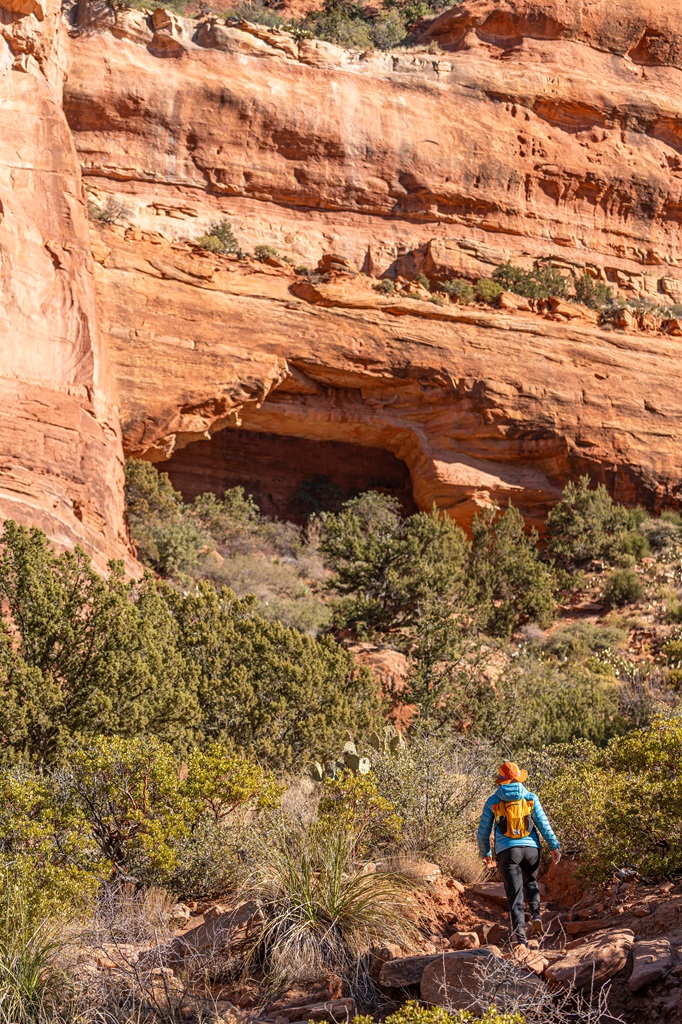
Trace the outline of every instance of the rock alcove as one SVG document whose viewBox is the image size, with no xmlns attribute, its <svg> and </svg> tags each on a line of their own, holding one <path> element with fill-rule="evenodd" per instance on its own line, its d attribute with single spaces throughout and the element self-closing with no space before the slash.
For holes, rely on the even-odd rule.
<svg viewBox="0 0 682 1024">
<path fill-rule="evenodd" d="M 396 497 L 406 512 L 416 512 L 409 471 L 405 463 L 388 450 L 333 440 L 320 440 L 248 430 L 227 428 L 218 432 L 209 440 L 199 440 L 175 452 L 168 461 L 159 464 L 159 468 L 168 473 L 175 487 L 188 502 L 201 493 L 212 492 L 220 495 L 228 488 L 240 485 L 255 498 L 263 514 L 303 524 L 313 511 L 337 509 L 343 501 L 363 491 L 376 490 Z"/>
</svg>

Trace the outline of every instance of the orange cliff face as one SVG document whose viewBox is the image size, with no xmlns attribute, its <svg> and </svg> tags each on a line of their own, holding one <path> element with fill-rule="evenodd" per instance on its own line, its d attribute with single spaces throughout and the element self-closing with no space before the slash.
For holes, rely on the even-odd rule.
<svg viewBox="0 0 682 1024">
<path fill-rule="evenodd" d="M 680 48 L 670 7 L 629 2 L 585 6 L 578 0 L 474 0 L 442 15 L 427 31 L 447 52 L 358 53 L 251 25 L 121 10 L 82 0 L 66 38 L 54 15 L 3 16 L 15 49 L 0 67 L 15 107 L 0 109 L 1 278 L 10 302 L 6 373 L 20 383 L 5 402 L 14 430 L 5 447 L 16 455 L 0 467 L 0 513 L 7 516 L 11 492 L 17 517 L 38 523 L 63 544 L 79 540 L 110 555 L 124 550 L 118 400 L 125 452 L 168 464 L 175 481 L 193 494 L 240 470 L 229 444 L 236 426 L 258 436 L 249 449 L 264 466 L 263 438 L 299 438 L 299 477 L 314 473 L 315 443 L 335 442 L 318 457 L 338 462 L 359 449 L 376 449 L 361 468 L 363 480 L 384 475 L 402 487 L 399 460 L 408 468 L 415 502 L 425 509 L 435 502 L 465 523 L 480 506 L 510 499 L 537 523 L 569 479 L 587 471 L 623 501 L 679 505 L 682 494 L 681 340 L 673 336 L 606 330 L 574 307 L 552 314 L 445 305 L 378 295 L 371 274 L 486 277 L 506 258 L 526 267 L 548 255 L 567 272 L 587 271 L 633 298 L 682 304 L 682 136 L 679 131 Z M 312 269 L 324 254 L 341 254 L 312 282 L 288 267 L 204 253 L 190 243 L 220 219 L 229 219 L 244 251 L 265 244 Z M 69 128 L 85 183 L 105 215 L 91 225 L 92 273 L 78 168 Z M 49 48 L 50 59 L 37 60 L 33 42 L 18 53 L 21 33 Z M 62 116 L 59 91 L 66 42 L 70 56 Z M 21 111 L 36 111 L 28 133 L 16 128 Z"/>
<path fill-rule="evenodd" d="M 569 478 L 585 473 L 605 482 L 619 500 L 657 508 L 678 503 L 682 493 L 682 407 L 680 403 L 680 338 L 599 330 L 586 319 L 563 321 L 518 311 L 502 311 L 380 296 L 365 278 L 339 274 L 326 283 L 310 284 L 293 273 L 248 260 L 206 254 L 133 229 L 103 228 L 96 239 L 98 296 L 103 328 L 121 390 L 125 446 L 130 454 L 167 462 L 175 484 L 188 493 L 197 493 L 197 469 L 220 490 L 226 483 L 225 437 L 206 446 L 200 439 L 238 427 L 259 433 L 380 448 L 408 465 L 415 502 L 424 509 L 435 503 L 466 524 L 480 505 L 510 500 L 538 524 Z M 250 477 L 251 464 L 244 464 L 244 481 Z"/>
<path fill-rule="evenodd" d="M 672 42 L 662 64 L 634 60 L 666 20 L 653 6 L 641 16 L 593 14 L 561 28 L 573 4 L 540 5 L 477 1 L 451 11 L 466 22 L 463 32 L 439 18 L 453 52 L 356 53 L 243 23 L 239 29 L 212 18 L 190 22 L 165 13 L 117 12 L 81 5 L 64 104 L 87 182 L 102 203 L 115 198 L 118 224 L 94 229 L 100 319 L 121 392 L 125 447 L 129 453 L 159 461 L 197 440 L 236 426 L 260 433 L 381 448 L 408 465 L 416 502 L 425 509 L 435 501 L 465 523 L 480 505 L 511 499 L 538 522 L 569 478 L 587 471 L 622 500 L 677 504 L 682 492 L 679 340 L 602 330 L 594 324 L 380 298 L 367 277 L 346 274 L 315 287 L 289 271 L 202 253 L 188 244 L 218 219 L 229 219 L 244 250 L 266 243 L 311 268 L 324 253 L 340 253 L 357 272 L 484 277 L 508 257 L 524 266 L 549 255 L 563 267 L 607 279 L 625 295 L 682 301 L 682 167 L 677 129 L 681 74 Z M 168 464 L 175 481 L 196 493 L 199 464 L 210 482 L 225 479 L 218 445 L 177 455 Z"/>
<path fill-rule="evenodd" d="M 72 65 L 64 101 L 87 183 L 119 196 L 137 225 L 172 238 L 197 238 L 217 216 L 229 217 L 245 250 L 268 243 L 310 267 L 331 250 L 382 272 L 402 255 L 436 239 L 445 247 L 450 270 L 484 277 L 508 257 L 530 266 L 533 258 L 551 256 L 567 266 L 590 268 L 633 296 L 650 295 L 682 302 L 682 135 L 678 110 L 682 80 L 679 37 L 672 28 L 682 23 L 682 1 L 667 6 L 633 0 L 585 5 L 582 0 L 510 3 L 475 0 L 442 15 L 426 33 L 454 48 L 452 52 L 359 53 L 253 26 L 231 27 L 214 20 L 189 21 L 157 12 L 154 23 L 140 11 L 90 13 L 82 0 L 80 33 L 72 41 Z M 642 63 L 645 36 L 661 60 Z M 568 11 L 579 24 L 561 27 Z"/>
<path fill-rule="evenodd" d="M 67 39 L 57 2 L 46 0 L 1 0 L 0 19 L 0 516 L 43 528 L 60 547 L 82 544 L 103 569 L 108 557 L 130 557 L 123 518 L 121 437 L 113 388 L 96 316 L 93 268 L 79 164 L 62 107 L 62 91 Z"/>
</svg>

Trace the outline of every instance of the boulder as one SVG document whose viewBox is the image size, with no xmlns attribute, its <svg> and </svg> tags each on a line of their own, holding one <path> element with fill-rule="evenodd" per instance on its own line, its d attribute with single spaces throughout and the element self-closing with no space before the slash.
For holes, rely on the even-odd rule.
<svg viewBox="0 0 682 1024">
<path fill-rule="evenodd" d="M 531 996 L 544 990 L 544 983 L 527 970 L 502 958 L 490 948 L 480 948 L 446 954 L 436 959 L 424 969 L 421 981 L 420 990 L 422 1000 L 431 1004 L 444 1006 L 451 1010 L 465 1009 L 477 1014 L 484 1012 L 488 1006 L 494 1005 L 500 1010 L 511 1009 L 520 997 Z"/>
<path fill-rule="evenodd" d="M 489 882 L 482 882 L 471 887 L 471 892 L 475 895 L 479 896 L 508 910 L 508 903 L 503 883 Z"/>
<path fill-rule="evenodd" d="M 201 917 L 195 926 L 174 937 L 164 955 L 165 964 L 180 963 L 189 957 L 200 956 L 204 957 L 213 956 L 221 957 L 239 948 L 259 931 L 263 922 L 263 915 L 256 901 L 248 901 L 233 910 L 225 910 L 221 907 L 214 907 Z"/>
<path fill-rule="evenodd" d="M 464 950 L 473 949 L 479 947 L 481 943 L 478 935 L 476 931 L 471 931 L 467 932 L 457 932 L 450 938 L 449 943 L 450 947 L 455 950 Z"/>
<path fill-rule="evenodd" d="M 502 937 L 502 930 L 500 925 L 495 922 L 483 922 L 474 927 L 479 939 L 481 945 L 498 945 Z"/>
<path fill-rule="evenodd" d="M 382 987 L 399 988 L 420 983 L 424 969 L 436 959 L 444 959 L 442 954 L 435 953 L 406 957 L 392 960 L 383 964 L 379 976 L 379 982 Z M 445 954 L 446 957 L 454 954 Z"/>
<path fill-rule="evenodd" d="M 344 998 L 319 1003 L 309 1004 L 304 1002 L 295 1006 L 290 1006 L 278 1010 L 277 1015 L 291 1022 L 300 1020 L 318 1022 L 330 1022 L 330 1024 L 342 1024 L 342 1022 L 351 1020 L 356 1014 L 356 1005 L 353 998 Z"/>
<path fill-rule="evenodd" d="M 624 307 L 616 311 L 614 315 L 613 323 L 615 327 L 622 330 L 631 331 L 637 330 L 638 322 L 636 314 L 630 308 Z"/>
<path fill-rule="evenodd" d="M 579 947 L 567 952 L 566 956 L 555 964 L 549 966 L 545 972 L 547 979 L 564 987 L 589 988 L 593 983 L 597 986 L 617 974 L 624 966 L 634 941 L 634 935 L 631 930 L 613 928 L 599 934 Z"/>
<path fill-rule="evenodd" d="M 266 40 L 242 29 L 230 26 L 219 25 L 212 19 L 199 25 L 194 38 L 196 43 L 203 48 L 214 49 L 230 53 L 242 54 L 255 57 L 275 57 L 283 59 L 285 55 L 282 50 L 274 47 Z"/>
<path fill-rule="evenodd" d="M 675 336 L 682 336 L 682 319 L 676 317 L 666 320 L 662 328 L 664 333 Z"/>
<path fill-rule="evenodd" d="M 636 942 L 633 948 L 633 965 L 632 972 L 628 981 L 628 987 L 632 992 L 636 992 L 659 979 L 668 971 L 672 964 L 672 954 L 670 942 L 665 937 L 651 940 Z"/>
<path fill-rule="evenodd" d="M 598 314 L 594 311 L 583 305 L 556 297 L 549 297 L 548 304 L 550 311 L 548 315 L 553 318 L 557 318 L 569 320 L 583 320 L 595 324 L 598 322 Z"/>
<path fill-rule="evenodd" d="M 317 39 L 303 39 L 299 44 L 299 60 L 303 63 L 319 68 L 336 68 L 348 63 L 350 55 L 348 51 L 343 48 L 331 43 Z"/>
<path fill-rule="evenodd" d="M 372 947 L 370 950 L 370 959 L 369 970 L 370 976 L 375 983 L 379 985 L 381 972 L 384 965 L 395 959 L 399 959 L 401 955 L 400 947 L 392 943 L 387 943 L 381 946 Z"/>
<path fill-rule="evenodd" d="M 573 937 L 577 937 L 591 934 L 605 930 L 610 926 L 608 921 L 584 919 L 583 920 L 569 921 L 565 923 L 564 927 L 567 934 Z"/>
</svg>

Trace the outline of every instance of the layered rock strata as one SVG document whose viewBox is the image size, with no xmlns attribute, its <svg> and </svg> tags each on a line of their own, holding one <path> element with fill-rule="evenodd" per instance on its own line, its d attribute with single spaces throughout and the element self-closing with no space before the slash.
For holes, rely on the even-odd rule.
<svg viewBox="0 0 682 1024">
<path fill-rule="evenodd" d="M 66 36 L 56 0 L 3 0 L 0 9 L 0 385 L 0 519 L 12 518 L 41 527 L 62 547 L 82 543 L 103 567 L 107 556 L 123 557 L 129 553 L 123 521 L 122 454 L 118 416 L 95 310 L 93 267 L 79 164 L 61 104 Z"/>
<path fill-rule="evenodd" d="M 209 18 L 195 23 L 156 11 L 154 17 L 87 6 L 82 1 L 80 34 L 72 41 L 73 66 L 66 93 L 66 109 L 88 183 L 102 195 L 117 194 L 136 224 L 172 238 L 197 237 L 217 216 L 230 218 L 243 248 L 269 243 L 309 266 L 330 248 L 352 259 L 356 267 L 384 273 L 402 255 L 436 239 L 444 243 L 452 275 L 486 276 L 507 257 L 529 266 L 534 258 L 551 257 L 570 269 L 586 267 L 630 295 L 682 301 L 680 222 L 682 207 L 682 135 L 679 128 L 680 46 L 674 13 L 652 2 L 587 5 L 571 0 L 497 2 L 473 0 L 443 14 L 426 34 L 454 52 L 359 53 L 243 23 L 238 28 Z"/>
<path fill-rule="evenodd" d="M 615 332 L 557 305 L 548 317 L 512 308 L 494 311 L 380 296 L 370 287 L 375 276 L 484 277 L 507 258 L 527 268 L 539 257 L 607 281 L 624 295 L 668 305 L 682 302 L 682 176 L 680 6 L 638 2 L 585 4 L 572 0 L 472 0 L 443 15 L 426 31 L 423 50 L 362 54 L 241 22 L 179 19 L 167 12 L 115 11 L 100 0 L 82 0 L 66 31 L 52 0 L 0 0 L 0 288 L 4 327 L 0 374 L 0 514 L 39 524 L 63 546 L 79 541 L 100 557 L 125 554 L 118 385 L 126 453 L 159 461 L 228 427 L 303 440 L 365 447 L 409 467 L 415 502 L 447 508 L 465 523 L 481 504 L 511 499 L 537 522 L 571 476 L 584 472 L 607 483 L 617 498 L 659 507 L 680 502 L 682 479 L 679 343 L 674 336 L 633 332 L 644 320 L 623 315 Z M 244 251 L 264 243 L 307 267 L 335 252 L 312 281 L 275 259 L 273 266 L 203 253 L 190 243 L 219 219 L 229 220 Z M 79 161 L 98 223 L 88 239 Z M 67 48 L 71 65 L 61 108 Z"/>
<path fill-rule="evenodd" d="M 130 454 L 159 462 L 177 449 L 229 427 L 309 439 L 350 443 L 384 449 L 409 466 L 416 504 L 429 509 L 434 502 L 464 522 L 484 503 L 514 501 L 534 522 L 541 519 L 568 479 L 585 472 L 606 483 L 618 499 L 658 508 L 681 499 L 682 470 L 679 342 L 676 338 L 602 330 L 585 320 L 563 321 L 528 313 L 453 306 L 381 296 L 362 278 L 341 275 L 335 282 L 310 284 L 293 273 L 235 257 L 215 256 L 135 230 L 103 227 L 96 233 L 97 283 L 101 321 L 121 391 L 126 449 Z"/>
</svg>

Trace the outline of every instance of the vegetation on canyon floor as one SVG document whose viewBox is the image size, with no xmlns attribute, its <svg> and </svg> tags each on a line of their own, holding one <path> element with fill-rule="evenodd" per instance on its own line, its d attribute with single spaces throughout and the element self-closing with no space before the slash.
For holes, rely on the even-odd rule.
<svg viewBox="0 0 682 1024">
<path fill-rule="evenodd" d="M 131 941 L 131 904 L 147 929 L 154 904 L 169 930 L 173 900 L 254 900 L 262 917 L 258 930 L 220 968 L 221 983 L 233 989 L 248 982 L 271 994 L 333 970 L 367 1010 L 377 1010 L 376 989 L 368 972 L 368 950 L 389 942 L 408 952 L 419 947 L 415 889 L 401 870 L 406 857 L 435 859 L 446 873 L 469 881 L 481 876 L 471 837 L 494 767 L 501 757 L 524 755 L 565 850 L 593 885 L 607 881 L 616 865 L 650 877 L 677 872 L 682 864 L 679 763 L 682 758 L 680 516 L 624 508 L 585 479 L 572 483 L 549 515 L 542 543 L 514 507 L 487 510 L 474 520 L 470 537 L 437 511 L 405 516 L 394 499 L 372 491 L 312 513 L 306 527 L 266 519 L 241 488 L 184 502 L 165 475 L 145 462 L 127 464 L 128 516 L 139 555 L 151 568 L 140 581 L 127 581 L 119 564 L 102 580 L 82 551 L 54 554 L 42 532 L 6 523 L 0 552 L 1 644 L 0 893 L 8 912 L 0 921 L 0 1007 L 19 1006 L 8 1019 L 176 1020 L 152 981 L 133 972 L 124 991 L 98 987 L 95 1002 L 67 950 L 86 946 L 107 911 L 109 932 Z M 403 659 L 403 682 L 381 690 L 352 654 L 360 641 Z M 397 1023 L 441 1024 L 440 1012 L 415 1008 L 389 1018 Z M 650 799 L 631 800 L 632 772 Z M 524 1020 L 491 1014 L 484 1021 Z"/>
</svg>

